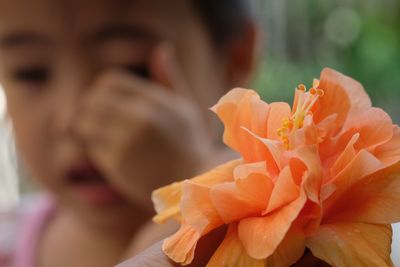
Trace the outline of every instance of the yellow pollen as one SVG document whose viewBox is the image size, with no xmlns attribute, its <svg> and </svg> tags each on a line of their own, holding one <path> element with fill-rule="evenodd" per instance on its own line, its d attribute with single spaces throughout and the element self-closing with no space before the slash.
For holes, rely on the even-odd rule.
<svg viewBox="0 0 400 267">
<path fill-rule="evenodd" d="M 298 91 L 296 92 L 295 103 L 296 108 L 292 111 L 292 115 L 288 118 L 285 118 L 282 122 L 282 127 L 277 130 L 277 133 L 281 140 L 284 147 L 289 150 L 291 146 L 290 142 L 293 132 L 303 127 L 304 119 L 308 116 L 313 116 L 313 108 L 320 97 L 324 96 L 324 90 L 319 87 L 319 80 L 315 79 L 312 86 L 307 93 L 307 87 L 303 84 L 300 84 L 297 88 Z"/>
<path fill-rule="evenodd" d="M 313 95 L 317 94 L 317 89 L 313 88 L 312 87 L 309 91 L 310 94 Z"/>
<path fill-rule="evenodd" d="M 290 130 L 293 126 L 293 122 L 288 118 L 287 118 L 283 120 L 283 128 Z"/>
<path fill-rule="evenodd" d="M 289 150 L 290 149 L 290 145 L 288 137 L 286 137 L 282 139 L 282 143 L 285 148 L 285 149 Z"/>
<path fill-rule="evenodd" d="M 300 84 L 297 88 L 299 90 L 303 92 L 307 91 L 306 90 L 306 86 L 304 84 Z"/>
<path fill-rule="evenodd" d="M 277 131 L 278 136 L 282 137 L 283 136 L 286 129 L 282 127 L 283 128 L 279 128 Z"/>
</svg>

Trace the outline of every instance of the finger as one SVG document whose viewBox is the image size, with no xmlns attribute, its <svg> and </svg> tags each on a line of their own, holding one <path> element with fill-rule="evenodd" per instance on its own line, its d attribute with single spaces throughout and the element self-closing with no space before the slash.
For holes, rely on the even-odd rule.
<svg viewBox="0 0 400 267">
<path fill-rule="evenodd" d="M 105 98 L 109 101 L 113 101 L 128 104 L 134 99 L 141 99 L 148 100 L 153 105 L 159 103 L 163 104 L 166 102 L 171 102 L 175 97 L 171 90 L 165 90 L 164 86 L 153 81 L 148 80 L 141 77 L 130 74 L 120 70 L 110 70 L 103 73 L 97 78 L 92 87 L 88 90 L 87 97 L 90 98 Z"/>
<path fill-rule="evenodd" d="M 129 106 L 111 101 L 102 100 L 103 101 L 92 102 L 83 108 L 81 113 L 73 127 L 75 135 L 76 135 L 82 139 L 89 145 L 91 144 L 97 146 L 97 145 L 114 144 L 121 142 L 126 142 L 135 140 L 136 135 L 140 129 L 145 128 L 149 122 L 151 114 L 148 109 L 149 105 L 142 101 L 132 101 Z"/>
<path fill-rule="evenodd" d="M 178 266 L 174 264 L 163 254 L 161 247 L 163 242 L 159 242 L 154 245 L 148 249 L 131 259 L 122 263 L 117 265 L 116 267 L 169 267 Z"/>
<path fill-rule="evenodd" d="M 162 267 L 181 266 L 174 263 L 168 259 L 162 251 L 162 241 L 157 243 L 135 257 L 116 266 L 117 267 Z M 186 266 L 193 267 L 206 266 L 210 258 L 224 238 L 226 232 L 226 228 L 227 227 L 223 226 L 211 232 L 202 238 L 197 245 L 195 258 L 191 264 Z"/>
<path fill-rule="evenodd" d="M 183 70 L 178 62 L 175 50 L 171 44 L 165 42 L 160 44 L 156 47 L 151 55 L 149 65 L 151 78 L 155 81 L 167 88 L 181 95 L 184 95 L 188 93 L 188 84 L 186 80 L 184 75 Z"/>
</svg>

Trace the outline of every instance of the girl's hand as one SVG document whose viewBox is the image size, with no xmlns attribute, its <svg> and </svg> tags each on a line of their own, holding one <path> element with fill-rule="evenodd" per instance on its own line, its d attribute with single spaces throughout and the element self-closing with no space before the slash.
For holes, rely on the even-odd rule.
<svg viewBox="0 0 400 267">
<path fill-rule="evenodd" d="M 181 266 L 174 263 L 167 258 L 163 253 L 161 249 L 162 241 L 154 245 L 136 256 L 116 266 L 117 267 L 170 267 Z M 331 266 L 316 258 L 308 251 L 295 265 L 294 263 L 293 267 L 328 267 Z M 207 252 L 202 255 L 202 259 L 196 258 L 188 267 L 195 267 L 206 266 L 208 259 L 212 256 L 212 251 L 208 250 Z"/>
<path fill-rule="evenodd" d="M 181 266 L 172 262 L 162 251 L 162 242 L 159 242 L 132 258 L 116 266 L 119 267 L 168 267 Z M 224 237 L 226 229 L 224 226 L 208 234 L 201 239 L 200 240 L 196 249 L 195 257 L 192 263 L 187 267 L 197 267 L 206 266 L 218 246 L 222 241 Z M 330 265 L 314 257 L 308 249 L 300 260 L 292 266 L 295 267 L 329 267 Z"/>
<path fill-rule="evenodd" d="M 162 242 L 158 242 L 149 248 L 130 259 L 116 266 L 119 267 L 177 267 L 181 265 L 175 263 L 168 259 L 168 258 L 162 251 Z M 201 241 L 197 244 L 195 257 L 192 263 L 185 266 L 190 267 L 199 267 L 206 266 L 209 260 L 214 252 L 222 241 L 225 235 L 226 227 L 221 227 L 216 229 L 199 240 Z"/>
<path fill-rule="evenodd" d="M 152 246 L 136 256 L 124 262 L 117 265 L 116 267 L 170 267 L 179 266 L 177 265 L 176 265 L 165 256 L 161 250 L 162 242 L 158 242 Z"/>
<path fill-rule="evenodd" d="M 212 146 L 204 113 L 190 93 L 190 89 L 175 59 L 172 49 L 167 45 L 163 44 L 155 49 L 151 58 L 149 69 L 151 80 L 118 70 L 108 72 L 101 75 L 83 98 L 75 129 L 76 134 L 81 140 L 87 151 L 89 159 L 96 165 L 110 183 L 115 188 L 126 197 L 134 201 L 151 206 L 150 195 L 152 190 L 172 181 L 191 177 L 203 167 L 206 161 L 212 154 Z"/>
</svg>

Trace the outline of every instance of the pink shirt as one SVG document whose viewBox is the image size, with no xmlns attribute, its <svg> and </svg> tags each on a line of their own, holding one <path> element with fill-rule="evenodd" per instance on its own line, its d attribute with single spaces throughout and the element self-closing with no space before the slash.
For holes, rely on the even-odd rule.
<svg viewBox="0 0 400 267">
<path fill-rule="evenodd" d="M 36 260 L 38 245 L 44 229 L 47 223 L 51 218 L 54 213 L 55 207 L 54 202 L 47 196 L 36 196 L 32 197 L 27 197 L 18 208 L 10 212 L 0 212 L 0 267 L 36 267 Z"/>
</svg>

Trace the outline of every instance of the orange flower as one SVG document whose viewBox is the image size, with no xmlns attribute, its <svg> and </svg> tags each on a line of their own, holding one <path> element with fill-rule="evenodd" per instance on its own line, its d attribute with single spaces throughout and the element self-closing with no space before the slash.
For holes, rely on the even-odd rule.
<svg viewBox="0 0 400 267">
<path fill-rule="evenodd" d="M 296 89 L 293 107 L 285 103 L 264 103 L 253 90 L 234 89 L 224 96 L 212 109 L 225 124 L 224 143 L 241 154 L 243 158 L 229 162 L 197 177 L 156 190 L 153 194 L 157 214 L 154 219 L 158 224 L 172 217 L 182 223 L 179 231 L 164 241 L 163 250 L 173 260 L 184 265 L 193 261 L 197 241 L 210 231 L 223 225 L 229 225 L 226 236 L 206 266 L 290 266 L 301 258 L 306 247 L 317 257 L 333 266 L 393 266 L 390 257 L 390 248 L 392 234 L 390 224 L 400 221 L 400 128 L 392 124 L 391 118 L 381 109 L 373 108 L 369 98 L 359 83 L 331 69 L 325 69 L 308 92 L 303 84 Z"/>
</svg>

